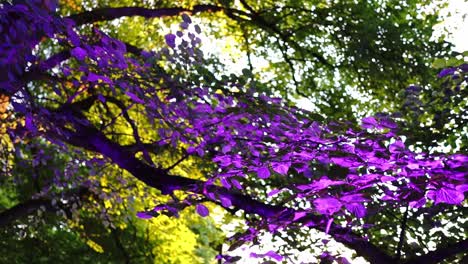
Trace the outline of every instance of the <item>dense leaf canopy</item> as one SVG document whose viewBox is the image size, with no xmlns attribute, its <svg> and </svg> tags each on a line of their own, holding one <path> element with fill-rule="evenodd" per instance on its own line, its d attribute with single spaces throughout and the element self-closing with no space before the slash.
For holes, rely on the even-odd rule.
<svg viewBox="0 0 468 264">
<path fill-rule="evenodd" d="M 431 58 L 448 55 L 447 45 L 429 39 L 438 15 L 418 11 L 427 3 L 419 1 L 344 1 L 330 2 L 312 1 L 183 3 L 110 1 L 84 2 L 69 1 L 59 7 L 53 0 L 3 3 L 0 10 L 1 50 L 0 106 L 2 158 L 2 176 L 0 225 L 4 226 L 3 258 L 23 263 L 34 250 L 24 255 L 10 253 L 12 247 L 27 248 L 39 240 L 46 249 L 66 240 L 66 246 L 51 258 L 38 259 L 43 262 L 68 260 L 68 252 L 79 255 L 77 262 L 121 262 L 152 261 L 168 263 L 208 262 L 214 259 L 231 262 L 237 259 L 221 247 L 230 243 L 230 250 L 251 243 L 256 244 L 265 232 L 289 243 L 277 251 L 253 252 L 250 257 L 282 261 L 295 261 L 289 252 L 294 248 L 323 262 L 348 261 L 328 248 L 329 240 L 341 243 L 372 263 L 434 263 L 438 261 L 459 261 L 468 245 L 463 224 L 466 220 L 465 193 L 468 189 L 468 156 L 466 152 L 466 81 L 467 65 L 458 59 L 445 62 L 438 76 L 430 66 Z M 245 52 L 247 63 L 242 75 L 230 74 L 219 58 L 204 54 L 200 47 L 202 34 L 231 39 Z M 218 226 L 211 218 L 217 211 L 227 219 L 244 219 L 236 234 L 224 241 Z M 315 113 L 294 106 L 290 98 L 311 97 Z M 178 29 L 159 30 L 159 21 L 178 24 Z M 255 58 L 270 59 L 267 68 L 256 69 Z M 452 146 L 445 154 L 435 147 L 441 144 Z M 327 239 L 310 240 L 313 233 Z M 367 101 L 359 101 L 356 94 L 367 97 Z"/>
</svg>

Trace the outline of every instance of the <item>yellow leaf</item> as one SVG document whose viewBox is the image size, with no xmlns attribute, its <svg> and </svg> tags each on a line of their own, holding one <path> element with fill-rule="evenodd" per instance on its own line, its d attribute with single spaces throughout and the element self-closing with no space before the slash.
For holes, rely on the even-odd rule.
<svg viewBox="0 0 468 264">
<path fill-rule="evenodd" d="M 92 240 L 88 239 L 86 243 L 87 243 L 87 245 L 95 251 L 99 253 L 103 253 L 104 251 L 102 247 L 98 244 Z"/>
<path fill-rule="evenodd" d="M 105 208 L 109 209 L 110 207 L 111 209 L 112 205 L 110 201 L 109 200 L 105 200 L 104 202 Z"/>
<path fill-rule="evenodd" d="M 108 186 L 108 182 L 106 178 L 104 177 L 102 177 L 101 180 L 101 186 L 103 187 L 107 187 Z"/>
</svg>

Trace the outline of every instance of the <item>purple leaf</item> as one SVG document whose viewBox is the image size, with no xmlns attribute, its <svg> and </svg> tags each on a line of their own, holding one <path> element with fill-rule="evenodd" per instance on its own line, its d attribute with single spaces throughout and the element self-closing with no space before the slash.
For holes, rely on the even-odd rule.
<svg viewBox="0 0 468 264">
<path fill-rule="evenodd" d="M 182 17 L 183 21 L 189 24 L 193 23 L 192 22 L 191 18 L 186 14 L 184 13 L 183 12 Z"/>
<path fill-rule="evenodd" d="M 456 154 L 449 157 L 451 158 L 447 160 L 446 163 L 451 169 L 453 169 L 466 168 L 464 169 L 465 171 L 467 167 L 468 169 L 468 155 L 458 154 Z"/>
<path fill-rule="evenodd" d="M 268 251 L 265 255 L 265 256 L 275 259 L 277 261 L 282 261 L 283 259 L 283 257 L 275 252 L 270 250 L 271 251 Z"/>
<path fill-rule="evenodd" d="M 243 188 L 239 181 L 235 179 L 231 179 L 231 182 L 234 186 L 235 187 L 239 190 L 242 190 Z"/>
<path fill-rule="evenodd" d="M 344 184 L 346 182 L 340 181 L 333 181 L 326 177 L 322 177 L 320 180 L 310 183 L 312 184 L 302 185 L 295 186 L 300 190 L 305 191 L 305 190 L 318 191 L 328 188 L 329 186 L 338 185 Z"/>
<path fill-rule="evenodd" d="M 190 154 L 194 154 L 196 152 L 196 148 L 192 146 L 191 146 L 187 148 L 187 153 Z"/>
<path fill-rule="evenodd" d="M 257 173 L 259 178 L 264 179 L 271 177 L 270 176 L 270 172 L 268 168 L 266 167 L 261 167 L 257 169 Z"/>
<path fill-rule="evenodd" d="M 181 22 L 180 25 L 181 28 L 183 29 L 187 29 L 189 26 L 189 24 L 185 22 Z"/>
<path fill-rule="evenodd" d="M 213 159 L 214 162 L 218 162 L 220 166 L 225 167 L 226 167 L 232 164 L 232 161 L 231 156 L 227 155 L 222 155 L 224 156 L 218 156 Z M 198 151 L 200 148 L 197 149 L 197 150 Z"/>
<path fill-rule="evenodd" d="M 231 184 L 229 182 L 227 178 L 223 177 L 221 177 L 220 180 L 221 184 L 225 187 L 229 189 L 231 188 Z"/>
<path fill-rule="evenodd" d="M 73 46 L 77 46 L 80 45 L 80 40 L 79 35 L 71 28 L 75 26 L 69 26 L 71 27 L 67 29 L 67 35 L 68 39 Z M 70 19 L 66 19 L 67 21 L 66 22 L 70 24 L 74 23 L 74 21 Z"/>
<path fill-rule="evenodd" d="M 345 203 L 356 203 L 365 202 L 369 200 L 363 197 L 363 194 L 352 194 L 350 195 L 346 195 L 341 197 L 340 200 Z"/>
<path fill-rule="evenodd" d="M 35 132 L 37 132 L 37 129 L 34 123 L 33 118 L 30 114 L 26 115 L 25 124 L 26 128 L 30 131 L 34 133 Z"/>
<path fill-rule="evenodd" d="M 397 141 L 392 144 L 390 144 L 389 149 L 390 152 L 395 153 L 400 153 L 405 151 L 405 146 L 403 142 L 401 141 Z"/>
<path fill-rule="evenodd" d="M 364 217 L 366 214 L 366 208 L 360 203 L 346 203 L 344 204 L 346 209 L 357 217 L 360 218 Z"/>
<path fill-rule="evenodd" d="M 133 101 L 140 104 L 144 104 L 145 102 L 145 101 L 141 99 L 135 94 L 128 91 L 126 91 L 125 94 L 130 97 Z"/>
<path fill-rule="evenodd" d="M 165 36 L 165 40 L 167 45 L 172 48 L 175 48 L 175 42 L 176 36 L 173 34 L 168 34 L 166 35 Z"/>
<path fill-rule="evenodd" d="M 52 88 L 55 93 L 60 96 L 62 96 L 62 92 L 61 91 L 58 87 L 54 86 Z"/>
<path fill-rule="evenodd" d="M 200 29 L 199 25 L 195 25 L 195 29 L 196 33 L 200 34 L 201 33 L 201 29 Z"/>
<path fill-rule="evenodd" d="M 196 151 L 198 155 L 198 156 L 203 157 L 205 153 L 203 149 L 201 148 L 197 148 Z"/>
<path fill-rule="evenodd" d="M 294 215 L 293 221 L 295 221 L 307 215 L 307 213 L 305 212 L 295 212 Z"/>
<path fill-rule="evenodd" d="M 392 194 L 386 194 L 381 198 L 380 198 L 381 200 L 386 201 L 397 201 L 398 199 Z"/>
<path fill-rule="evenodd" d="M 278 193 L 282 191 L 281 189 L 274 189 L 267 194 L 269 198 L 270 197 L 273 196 Z"/>
<path fill-rule="evenodd" d="M 468 191 L 468 184 L 461 184 L 463 185 L 456 186 L 456 188 L 455 189 L 459 192 L 463 193 Z"/>
<path fill-rule="evenodd" d="M 25 113 L 26 111 L 26 106 L 25 108 L 24 104 L 14 101 L 12 102 L 11 103 L 14 108 L 14 110 L 21 113 Z M 0 100 L 2 100 L 1 98 L 0 96 Z"/>
<path fill-rule="evenodd" d="M 352 156 L 344 156 L 340 157 L 333 157 L 331 158 L 332 162 L 343 167 L 357 167 L 361 165 L 361 164 L 357 158 Z"/>
<path fill-rule="evenodd" d="M 387 117 L 383 118 L 381 118 L 380 122 L 380 126 L 384 128 L 394 129 L 398 127 L 397 123 L 396 123 L 391 119 Z"/>
<path fill-rule="evenodd" d="M 207 207 L 202 204 L 197 204 L 196 207 L 196 211 L 200 216 L 205 217 L 209 215 L 209 211 Z"/>
<path fill-rule="evenodd" d="M 276 172 L 282 175 L 286 175 L 288 171 L 291 164 L 290 162 L 273 162 L 272 165 L 272 169 Z"/>
<path fill-rule="evenodd" d="M 102 103 L 106 103 L 106 99 L 102 94 L 98 94 L 98 98 Z"/>
<path fill-rule="evenodd" d="M 458 68 L 463 72 L 468 72 L 468 64 L 466 63 L 464 63 L 458 66 Z"/>
<path fill-rule="evenodd" d="M 322 214 L 329 215 L 330 215 L 340 210 L 342 206 L 342 203 L 338 200 L 334 198 L 317 198 L 313 202 L 317 211 Z"/>
<path fill-rule="evenodd" d="M 99 80 L 101 76 L 98 75 L 94 73 L 91 72 L 88 74 L 87 81 L 91 82 L 95 82 L 99 81 Z"/>
<path fill-rule="evenodd" d="M 419 208 L 425 205 L 426 203 L 426 197 L 425 199 L 424 197 L 416 201 L 413 201 L 409 202 L 409 206 L 413 208 Z"/>
<path fill-rule="evenodd" d="M 328 219 L 326 227 L 325 233 L 328 234 L 331 226 L 333 222 L 333 218 L 329 218 L 331 219 Z"/>
<path fill-rule="evenodd" d="M 222 153 L 224 153 L 224 154 L 230 151 L 231 150 L 231 146 L 227 144 L 223 146 L 222 149 Z"/>
<path fill-rule="evenodd" d="M 223 206 L 224 207 L 228 207 L 232 206 L 232 204 L 231 200 L 225 197 L 221 197 L 220 199 L 221 203 Z"/>
<path fill-rule="evenodd" d="M 71 55 L 76 58 L 76 59 L 83 62 L 87 55 L 87 51 L 80 47 L 77 47 L 71 50 Z"/>
<path fill-rule="evenodd" d="M 260 258 L 269 257 L 275 259 L 277 261 L 282 261 L 283 259 L 283 257 L 275 252 L 271 250 L 264 254 L 253 253 L 255 252 L 250 253 L 250 257 L 253 258 Z"/>
<path fill-rule="evenodd" d="M 437 76 L 440 78 L 444 77 L 448 75 L 450 75 L 454 73 L 456 69 L 452 67 L 448 68 L 446 68 L 439 72 L 439 74 Z"/>
<path fill-rule="evenodd" d="M 434 200 L 436 204 L 441 203 L 453 204 L 457 204 L 459 205 L 463 202 L 464 198 L 464 196 L 463 192 L 460 192 L 456 190 L 447 188 L 445 187 L 440 188 L 442 189 L 436 190 L 431 190 L 427 192 L 427 197 L 432 200 Z"/>
<path fill-rule="evenodd" d="M 149 219 L 154 217 L 146 212 L 138 212 L 137 214 L 137 218 L 138 217 L 142 219 Z"/>
<path fill-rule="evenodd" d="M 384 176 L 386 175 L 383 176 L 379 179 L 383 182 L 391 181 L 395 181 L 396 179 L 395 177 L 389 176 Z"/>
<path fill-rule="evenodd" d="M 88 82 L 96 82 L 101 81 L 110 84 L 112 83 L 111 79 L 108 78 L 110 77 L 95 74 L 95 73 L 90 72 L 87 78 Z"/>
<path fill-rule="evenodd" d="M 366 117 L 361 120 L 362 124 L 361 125 L 362 128 L 369 128 L 371 129 L 376 127 L 378 123 L 377 122 L 375 118 L 373 117 Z"/>
</svg>

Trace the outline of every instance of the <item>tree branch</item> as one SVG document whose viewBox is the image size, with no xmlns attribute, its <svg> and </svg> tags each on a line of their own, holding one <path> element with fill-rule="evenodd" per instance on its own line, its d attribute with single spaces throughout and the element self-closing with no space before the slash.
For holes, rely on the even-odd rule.
<svg viewBox="0 0 468 264">
<path fill-rule="evenodd" d="M 51 198 L 39 198 L 31 199 L 22 203 L 20 203 L 0 213 L 0 227 L 3 227 L 22 217 L 26 216 L 33 213 L 39 209 L 39 208 L 44 207 L 49 211 L 55 211 L 58 209 L 51 205 Z M 89 189 L 83 187 L 78 189 L 69 191 L 64 195 L 77 195 L 81 197 L 89 193 Z"/>
<path fill-rule="evenodd" d="M 183 13 L 189 13 L 194 14 L 207 11 L 216 12 L 225 10 L 220 6 L 205 4 L 195 5 L 193 9 L 189 9 L 178 7 L 153 9 L 140 7 L 129 7 L 107 8 L 94 9 L 94 10 L 72 15 L 67 18 L 71 19 L 75 21 L 76 25 L 80 25 L 102 21 L 107 21 L 123 17 L 139 16 L 147 18 L 156 18 L 179 15 Z"/>
<path fill-rule="evenodd" d="M 358 255 L 363 257 L 371 263 L 382 264 L 395 264 L 395 259 L 387 254 L 379 248 L 372 243 L 357 235 L 351 232 L 348 228 L 344 228 L 338 225 L 332 224 L 329 233 L 336 241 L 341 243 L 352 249 L 354 249 Z M 319 226 L 318 230 L 325 232 L 324 226 Z"/>
<path fill-rule="evenodd" d="M 170 194 L 176 190 L 182 190 L 199 194 L 214 202 L 221 197 L 229 199 L 235 208 L 242 209 L 245 213 L 256 214 L 265 219 L 291 219 L 297 211 L 293 209 L 281 206 L 265 204 L 239 192 L 230 190 L 224 187 L 215 185 L 202 181 L 169 174 L 166 170 L 153 167 L 138 159 L 119 144 L 110 140 L 100 131 L 88 122 L 77 122 L 74 120 L 86 119 L 81 113 L 74 112 L 70 113 L 66 113 L 67 109 L 63 109 L 60 114 L 75 115 L 75 118 L 71 118 L 75 131 L 71 130 L 61 123 L 56 123 L 64 133 L 49 133 L 47 134 L 57 136 L 61 134 L 67 135 L 59 139 L 77 147 L 100 153 L 122 168 L 128 171 L 135 177 L 149 186 L 158 189 L 164 194 Z M 333 225 L 329 233 L 338 241 L 357 251 L 362 256 L 374 263 L 393 263 L 393 259 L 371 243 L 365 240 L 361 237 L 353 233 L 349 229 Z M 321 215 L 310 214 L 302 218 L 298 219 L 298 222 L 309 223 L 311 227 L 324 232 L 327 219 Z M 216 193 L 216 197 L 210 198 L 209 193 Z"/>
<path fill-rule="evenodd" d="M 448 245 L 445 247 L 437 249 L 426 254 L 409 260 L 404 264 L 435 264 L 441 261 L 457 254 L 466 252 L 468 248 L 468 239 L 466 239 L 456 243 Z"/>
<path fill-rule="evenodd" d="M 139 7 L 101 8 L 69 16 L 68 18 L 73 20 L 78 25 L 92 23 L 102 21 L 107 21 L 123 17 L 139 16 L 147 18 L 158 18 L 179 15 L 183 13 L 187 13 L 194 14 L 204 12 L 223 12 L 230 18 L 237 21 L 247 21 L 256 25 L 265 30 L 277 35 L 285 42 L 291 45 L 296 49 L 301 50 L 302 48 L 295 42 L 280 30 L 275 24 L 267 22 L 265 19 L 252 9 L 248 9 L 253 13 L 249 13 L 239 10 L 221 6 L 206 4 L 201 4 L 199 5 L 195 5 L 192 9 L 188 9 L 179 7 L 163 8 L 154 9 Z M 334 66 L 321 55 L 313 51 L 309 51 L 309 53 L 322 64 L 330 68 L 334 68 Z M 248 19 L 241 18 L 242 16 L 248 18 Z"/>
<path fill-rule="evenodd" d="M 405 234 L 408 217 L 409 211 L 409 205 L 407 204 L 404 215 L 403 216 L 401 226 L 401 231 L 399 235 L 399 240 L 397 248 L 397 254 L 396 258 L 399 259 L 401 258 L 401 252 L 404 242 L 405 238 Z"/>
<path fill-rule="evenodd" d="M 18 204 L 0 213 L 0 227 L 6 226 L 17 219 L 21 218 L 34 212 L 43 206 L 47 208 L 50 207 L 50 200 L 41 198 L 42 199 L 31 199 L 23 203 Z"/>
</svg>

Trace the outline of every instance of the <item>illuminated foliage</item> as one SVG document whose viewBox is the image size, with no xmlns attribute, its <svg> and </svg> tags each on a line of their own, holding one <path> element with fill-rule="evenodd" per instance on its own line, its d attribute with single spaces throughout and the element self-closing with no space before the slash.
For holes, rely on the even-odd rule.
<svg viewBox="0 0 468 264">
<path fill-rule="evenodd" d="M 202 228 L 190 230 L 191 217 L 186 215 L 188 209 L 197 212 L 204 219 L 212 213 L 214 204 L 231 213 L 244 215 L 247 228 L 229 239 L 231 250 L 250 242 L 256 243 L 261 233 L 301 232 L 305 228 L 325 233 L 373 263 L 394 263 L 402 258 L 403 235 L 395 248 L 381 249 L 367 233 L 374 223 L 384 222 L 385 210 L 402 208 L 406 214 L 443 213 L 447 209 L 460 209 L 465 201 L 468 157 L 465 153 L 446 154 L 412 149 L 391 115 L 381 114 L 364 118 L 357 124 L 351 121 L 318 122 L 315 115 L 257 90 L 257 83 L 249 70 L 241 77 L 211 73 L 200 49 L 200 29 L 185 12 L 215 11 L 226 7 L 213 5 L 194 5 L 192 10 L 182 8 L 150 9 L 129 7 L 101 9 L 68 17 L 57 15 L 54 1 L 32 1 L 25 4 L 3 4 L 1 11 L 2 45 L 0 60 L 4 74 L 0 91 L 8 106 L 8 114 L 2 119 L 16 124 L 7 127 L 8 139 L 14 151 L 14 167 L 5 169 L 6 174 L 32 174 L 24 185 L 37 191 L 30 203 L 2 212 L 0 219 L 6 223 L 35 209 L 58 211 L 69 222 L 68 226 L 83 230 L 82 240 L 96 253 L 105 253 L 105 242 L 98 239 L 103 232 L 92 230 L 93 213 L 100 213 L 102 227 L 114 236 L 127 232 L 128 221 L 142 221 L 149 233 L 163 225 L 165 234 L 141 243 L 148 254 L 159 254 L 162 262 L 183 262 L 207 256 L 196 253 Z M 163 49 L 147 51 L 112 37 L 96 25 L 79 30 L 80 25 L 139 14 L 147 18 L 181 15 L 180 31 L 164 35 Z M 443 246 L 432 252 L 422 249 L 405 251 L 404 261 L 419 263 L 454 258 L 466 248 L 467 240 L 457 235 L 449 250 Z M 440 77 L 461 78 L 459 92 L 466 87 L 466 64 L 441 71 Z M 272 251 L 264 253 L 251 253 L 251 257 L 284 260 L 284 256 Z M 122 243 L 128 240 L 116 238 L 116 247 L 129 262 L 130 256 Z M 323 250 L 322 259 L 331 260 L 340 258 Z M 220 253 L 217 258 L 232 262 L 235 257 Z M 215 240 L 213 245 L 204 244 L 209 251 L 221 244 Z M 141 233 L 134 232 L 135 241 L 141 241 Z M 406 215 L 401 228 L 403 233 L 408 220 Z M 178 217 L 182 220 L 168 221 L 169 217 Z M 452 232 L 460 234 L 459 226 Z M 61 229 L 58 235 L 67 236 Z"/>
</svg>

